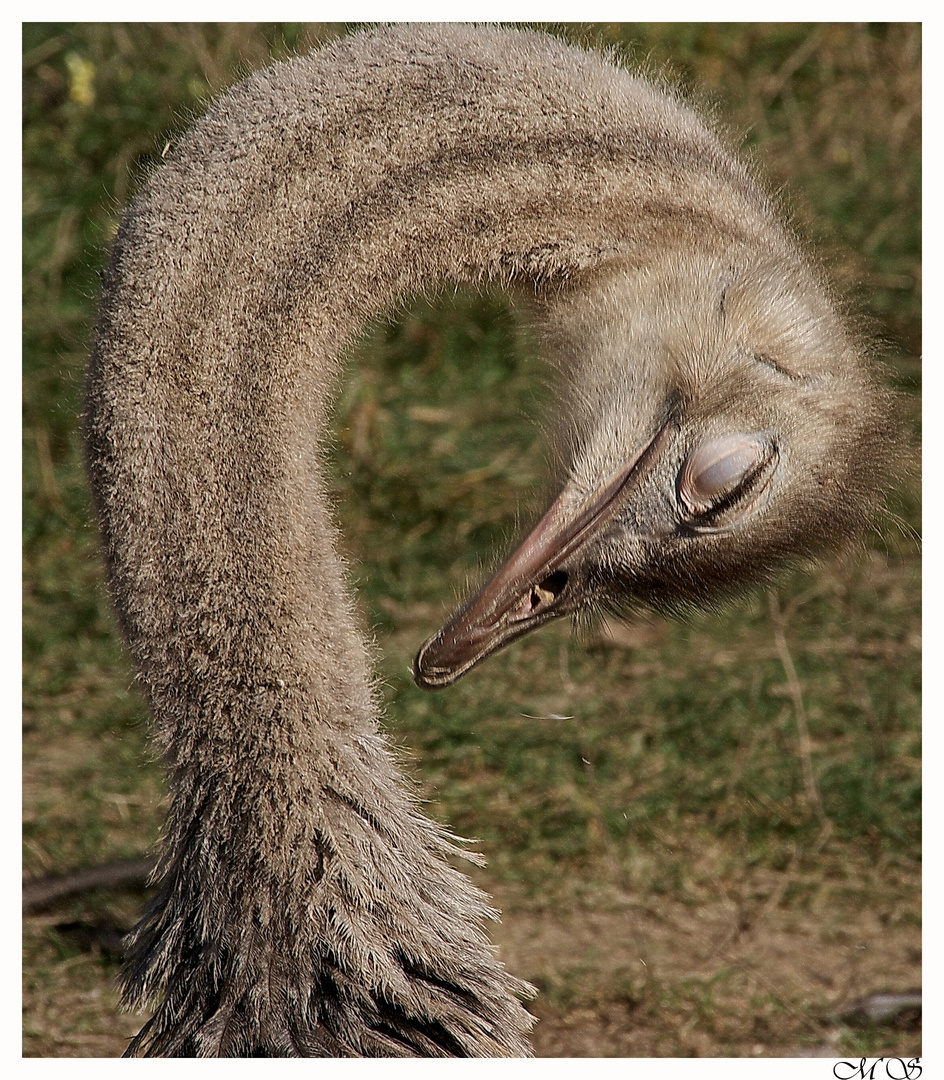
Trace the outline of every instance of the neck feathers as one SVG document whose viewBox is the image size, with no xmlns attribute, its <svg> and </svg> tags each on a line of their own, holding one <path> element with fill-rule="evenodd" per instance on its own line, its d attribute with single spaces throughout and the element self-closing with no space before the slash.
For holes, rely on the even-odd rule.
<svg viewBox="0 0 944 1080">
<path fill-rule="evenodd" d="M 236 1055 L 523 1054 L 530 1020 L 518 1000 L 529 992 L 496 962 L 480 926 L 489 913 L 484 897 L 445 861 L 456 849 L 404 794 L 378 722 L 369 659 L 337 549 L 318 448 L 339 374 L 339 355 L 370 318 L 410 295 L 450 283 L 504 282 L 529 294 L 552 338 L 556 298 L 612 273 L 638 273 L 656 251 L 698 248 L 716 261 L 751 247 L 790 251 L 763 195 L 699 120 L 677 101 L 595 57 L 545 38 L 493 29 L 398 28 L 362 35 L 258 73 L 227 95 L 176 145 L 124 218 L 112 255 L 88 382 L 88 459 L 118 615 L 151 705 L 173 795 L 157 897 L 136 933 L 123 985 L 130 1004 L 164 992 L 163 1005 L 130 1047 L 137 1054 Z"/>
</svg>

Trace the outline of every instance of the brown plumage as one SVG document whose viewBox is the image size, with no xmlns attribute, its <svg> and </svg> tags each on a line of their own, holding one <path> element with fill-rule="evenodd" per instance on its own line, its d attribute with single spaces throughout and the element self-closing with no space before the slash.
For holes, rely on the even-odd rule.
<svg viewBox="0 0 944 1080">
<path fill-rule="evenodd" d="M 559 383 L 560 496 L 506 565 L 419 653 L 417 682 L 445 686 L 486 655 L 546 620 L 593 605 L 679 607 L 763 577 L 786 558 L 843 539 L 868 517 L 884 467 L 883 404 L 826 293 L 750 175 L 695 114 L 677 100 L 597 57 L 533 33 L 427 25 L 373 30 L 256 74 L 221 99 L 172 150 L 126 214 L 113 249 L 87 383 L 87 457 L 119 619 L 150 704 L 173 795 L 154 901 L 135 933 L 122 981 L 127 1003 L 163 999 L 128 1051 L 140 1055 L 511 1055 L 528 1053 L 527 987 L 504 972 L 482 931 L 488 900 L 446 861 L 457 849 L 402 790 L 388 745 L 377 729 L 378 702 L 324 491 L 319 449 L 344 350 L 368 320 L 408 296 L 449 283 L 505 282 L 527 304 Z"/>
</svg>

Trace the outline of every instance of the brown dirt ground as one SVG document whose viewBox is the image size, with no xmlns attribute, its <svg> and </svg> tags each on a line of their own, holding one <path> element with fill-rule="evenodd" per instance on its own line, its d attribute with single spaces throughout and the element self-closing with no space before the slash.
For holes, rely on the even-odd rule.
<svg viewBox="0 0 944 1080">
<path fill-rule="evenodd" d="M 538 985 L 539 993 L 529 1008 L 539 1020 L 533 1036 L 538 1057 L 700 1057 L 705 1056 L 836 1057 L 853 1051 L 855 1032 L 837 1018 L 843 1006 L 872 992 L 909 990 L 920 983 L 920 929 L 905 919 L 896 925 L 881 912 L 851 909 L 847 901 L 832 903 L 827 895 L 803 911 L 779 907 L 775 889 L 763 903 L 747 906 L 734 899 L 688 904 L 669 898 L 644 903 L 611 895 L 594 908 L 538 909 L 506 895 L 503 921 L 492 934 L 508 969 Z M 24 1055 L 51 1057 L 118 1057 L 145 1017 L 120 1012 L 113 984 L 115 967 L 92 952 L 55 957 L 60 935 L 53 929 L 63 914 L 49 913 L 24 919 L 27 970 L 51 972 L 47 978 L 28 978 L 24 989 L 25 1027 Z M 889 1028 L 865 1053 L 905 1057 L 920 1056 L 920 1031 Z M 130 897 L 113 911 L 116 921 L 129 925 L 138 901 Z"/>
<path fill-rule="evenodd" d="M 767 907 L 746 927 L 736 906 L 729 902 L 693 908 L 670 900 L 657 906 L 626 903 L 624 910 L 539 913 L 509 910 L 495 937 L 508 968 L 550 990 L 530 1006 L 540 1020 L 534 1035 L 535 1053 L 544 1057 L 773 1056 L 839 1056 L 843 1030 L 836 1017 L 843 1006 L 873 991 L 905 991 L 920 983 L 920 930 L 914 926 L 887 927 L 871 912 L 816 911 L 801 913 Z M 920 1033 L 889 1032 L 887 1055 L 920 1056 Z M 592 978 L 565 1002 L 555 998 L 553 987 L 575 981 L 574 973 L 593 972 Z"/>
</svg>

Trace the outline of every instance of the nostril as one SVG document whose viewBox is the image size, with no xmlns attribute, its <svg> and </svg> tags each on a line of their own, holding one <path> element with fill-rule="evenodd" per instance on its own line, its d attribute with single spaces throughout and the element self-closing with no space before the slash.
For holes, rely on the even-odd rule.
<svg viewBox="0 0 944 1080">
<path fill-rule="evenodd" d="M 568 576 L 567 571 L 556 571 L 545 578 L 531 589 L 530 599 L 532 612 L 548 606 L 557 599 L 567 584 Z"/>
</svg>

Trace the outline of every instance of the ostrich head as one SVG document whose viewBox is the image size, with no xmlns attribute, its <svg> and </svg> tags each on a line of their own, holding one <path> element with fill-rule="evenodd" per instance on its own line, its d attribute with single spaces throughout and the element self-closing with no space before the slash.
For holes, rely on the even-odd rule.
<svg viewBox="0 0 944 1080">
<path fill-rule="evenodd" d="M 643 604 L 664 611 L 708 604 L 768 575 L 785 561 L 842 543 L 870 516 L 889 458 L 888 403 L 870 381 L 848 333 L 810 271 L 791 259 L 722 267 L 692 253 L 640 271 L 616 272 L 593 288 L 558 297 L 544 337 L 548 352 L 563 371 L 561 400 L 569 407 L 557 438 L 563 477 L 550 507 L 511 556 L 418 653 L 413 670 L 418 685 L 430 689 L 448 686 L 489 654 L 555 618 L 601 608 L 624 614 Z"/>
</svg>

